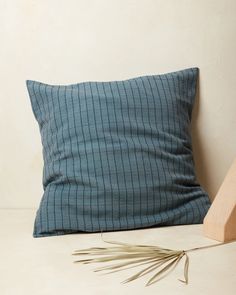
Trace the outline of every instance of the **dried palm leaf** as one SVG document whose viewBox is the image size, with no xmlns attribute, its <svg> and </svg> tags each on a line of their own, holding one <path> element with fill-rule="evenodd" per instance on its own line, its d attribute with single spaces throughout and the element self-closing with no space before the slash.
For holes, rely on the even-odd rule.
<svg viewBox="0 0 236 295">
<path fill-rule="evenodd" d="M 87 264 L 91 263 L 106 262 L 121 260 L 126 261 L 120 263 L 102 267 L 94 270 L 96 272 L 106 270 L 113 270 L 106 273 L 111 273 L 122 270 L 135 267 L 146 264 L 150 265 L 125 280 L 122 283 L 130 282 L 147 274 L 154 271 L 158 271 L 147 281 L 146 286 L 148 286 L 160 280 L 172 271 L 173 271 L 183 257 L 185 257 L 184 272 L 184 279 L 180 279 L 178 280 L 188 285 L 188 280 L 189 258 L 187 253 L 192 251 L 209 248 L 225 244 L 227 243 L 221 243 L 185 250 L 174 250 L 163 248 L 157 246 L 141 245 L 137 245 L 113 241 L 108 241 L 104 240 L 101 233 L 102 240 L 107 243 L 114 244 L 117 246 L 109 247 L 93 247 L 85 249 L 76 250 L 71 254 L 84 256 L 85 255 L 95 256 L 104 255 L 101 257 L 82 259 L 74 261 L 76 263 L 82 263 Z"/>
</svg>

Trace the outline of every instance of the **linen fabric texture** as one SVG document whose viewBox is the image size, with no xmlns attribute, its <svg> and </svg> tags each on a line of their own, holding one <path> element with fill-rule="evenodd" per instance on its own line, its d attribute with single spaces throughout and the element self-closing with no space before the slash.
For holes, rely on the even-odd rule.
<svg viewBox="0 0 236 295">
<path fill-rule="evenodd" d="M 39 125 L 43 150 L 44 167 L 43 172 L 43 183 L 44 193 L 37 211 L 34 226 L 33 236 L 38 237 L 58 235 L 80 232 L 92 232 L 125 230 L 157 226 L 201 223 L 211 204 L 208 195 L 197 182 L 194 167 L 190 127 L 192 110 L 195 98 L 198 75 L 198 68 L 187 68 L 179 71 L 157 75 L 147 75 L 119 81 L 95 82 L 85 82 L 67 85 L 51 85 L 36 81 L 28 80 L 26 82 L 34 115 Z"/>
</svg>

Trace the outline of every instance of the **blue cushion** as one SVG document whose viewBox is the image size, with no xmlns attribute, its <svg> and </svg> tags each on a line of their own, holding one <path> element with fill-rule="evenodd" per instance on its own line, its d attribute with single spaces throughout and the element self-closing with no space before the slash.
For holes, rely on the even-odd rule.
<svg viewBox="0 0 236 295">
<path fill-rule="evenodd" d="M 26 81 L 33 111 L 39 126 L 43 148 L 44 167 L 43 174 L 43 184 L 44 192 L 35 220 L 33 236 L 38 237 L 82 232 L 95 232 L 134 229 L 156 226 L 201 223 L 210 205 L 209 197 L 196 181 L 191 142 L 190 125 L 198 75 L 198 68 L 190 68 L 166 74 L 142 76 L 120 81 L 98 82 L 86 82 L 68 85 L 52 85 L 30 80 Z"/>
</svg>

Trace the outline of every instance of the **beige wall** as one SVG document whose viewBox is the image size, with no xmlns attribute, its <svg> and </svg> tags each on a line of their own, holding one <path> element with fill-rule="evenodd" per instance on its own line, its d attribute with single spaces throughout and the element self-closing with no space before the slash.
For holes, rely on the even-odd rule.
<svg viewBox="0 0 236 295">
<path fill-rule="evenodd" d="M 213 198 L 236 153 L 236 0 L 230 0 L 86 0 L 82 1 L 76 0 L 0 0 L 0 136 L 0 207 L 37 207 L 42 193 L 42 164 L 41 143 L 38 126 L 33 116 L 25 85 L 25 79 L 33 79 L 48 83 L 74 83 L 87 80 L 107 80 L 122 79 L 138 75 L 163 73 L 197 65 L 200 69 L 200 85 L 199 98 L 194 112 L 195 116 L 193 127 L 195 160 L 200 181 Z"/>
</svg>

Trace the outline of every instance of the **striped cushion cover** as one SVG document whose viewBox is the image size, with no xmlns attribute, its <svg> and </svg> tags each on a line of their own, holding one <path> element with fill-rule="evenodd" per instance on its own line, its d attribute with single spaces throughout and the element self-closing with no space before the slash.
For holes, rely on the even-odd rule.
<svg viewBox="0 0 236 295">
<path fill-rule="evenodd" d="M 154 226 L 201 223 L 210 205 L 209 197 L 196 181 L 191 144 L 190 124 L 198 74 L 198 68 L 189 68 L 184 70 L 158 75 L 148 75 L 120 81 L 100 82 L 89 82 L 67 85 L 52 85 L 30 80 L 26 81 L 33 111 L 39 126 L 43 148 L 44 167 L 43 174 L 44 193 L 35 220 L 33 236 L 38 237 L 66 234 L 80 232 L 92 232 L 134 229 Z"/>
</svg>

